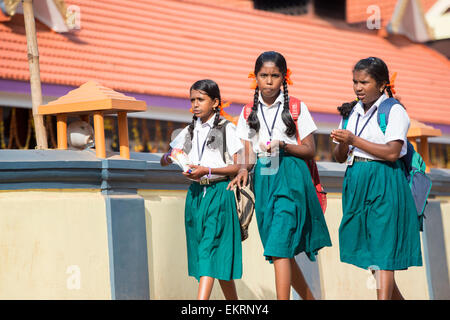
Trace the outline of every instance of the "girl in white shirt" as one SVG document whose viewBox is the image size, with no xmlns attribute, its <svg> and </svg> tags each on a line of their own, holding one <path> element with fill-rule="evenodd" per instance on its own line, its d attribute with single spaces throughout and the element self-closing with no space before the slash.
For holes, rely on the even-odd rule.
<svg viewBox="0 0 450 320">
<path fill-rule="evenodd" d="M 291 284 L 303 299 L 314 299 L 295 260 L 295 256 L 304 251 L 309 259 L 314 261 L 319 249 L 325 246 L 331 246 L 331 242 L 323 214 L 308 167 L 303 159 L 312 159 L 315 154 L 315 148 L 313 132 L 317 129 L 305 104 L 301 103 L 297 129 L 289 108 L 289 99 L 288 91 L 289 73 L 284 57 L 278 52 L 269 51 L 261 54 L 256 61 L 254 71 L 256 85 L 252 111 L 245 120 L 244 108 L 240 116 L 237 127 L 238 136 L 245 141 L 245 161 L 237 176 L 229 186 L 247 184 L 248 172 L 253 165 L 252 156 L 257 158 L 254 170 L 255 213 L 266 260 L 274 264 L 277 296 L 278 299 L 290 299 Z M 297 142 L 296 135 L 300 136 L 301 146 Z"/>
<path fill-rule="evenodd" d="M 226 299 L 238 299 L 233 279 L 239 279 L 242 275 L 242 255 L 240 226 L 233 192 L 226 189 L 231 176 L 235 176 L 239 168 L 237 161 L 237 153 L 243 146 L 240 140 L 236 135 L 234 125 L 227 120 L 224 124 L 220 116 L 221 99 L 218 85 L 214 81 L 205 79 L 195 82 L 190 89 L 190 99 L 194 116 L 191 124 L 183 129 L 170 144 L 170 149 L 161 159 L 161 165 L 165 166 L 172 162 L 169 156 L 173 149 L 183 149 L 192 163 L 191 167 L 192 173 L 183 173 L 187 178 L 193 181 L 188 190 L 185 207 L 185 222 L 188 262 L 188 273 L 199 281 L 198 299 L 209 299 L 215 278 L 218 279 Z M 224 138 L 218 129 L 220 125 L 225 125 L 226 145 L 223 145 Z"/>
<path fill-rule="evenodd" d="M 404 163 L 400 158 L 407 153 L 407 133 L 409 126 L 409 117 L 401 104 L 393 104 L 384 135 L 377 120 L 378 108 L 388 97 L 393 97 L 389 80 L 389 72 L 385 63 L 380 58 L 370 57 L 357 62 L 353 70 L 353 88 L 358 100 L 350 104 L 347 103 L 338 108 L 344 119 L 337 130 L 333 130 L 331 136 L 338 145 L 334 149 L 334 156 L 338 162 L 347 161 L 347 169 L 344 177 L 342 202 L 343 208 L 343 215 L 339 231 L 340 260 L 365 269 L 371 269 L 377 279 L 377 299 L 399 299 L 403 298 L 395 282 L 394 271 L 406 269 L 410 266 L 422 266 L 419 219 L 410 188 L 404 174 Z"/>
</svg>

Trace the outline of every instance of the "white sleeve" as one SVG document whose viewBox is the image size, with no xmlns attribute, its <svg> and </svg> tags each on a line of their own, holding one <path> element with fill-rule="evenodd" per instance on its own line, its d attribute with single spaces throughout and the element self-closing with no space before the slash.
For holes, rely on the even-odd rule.
<svg viewBox="0 0 450 320">
<path fill-rule="evenodd" d="M 248 141 L 250 141 L 249 135 L 250 129 L 245 118 L 244 117 L 244 111 L 245 107 L 243 107 L 240 115 L 239 118 L 236 129 L 236 133 L 239 138 Z"/>
<path fill-rule="evenodd" d="M 232 156 L 244 147 L 240 139 L 237 134 L 236 127 L 233 123 L 229 123 L 226 127 L 226 147 L 229 155 Z"/>
<path fill-rule="evenodd" d="M 338 127 L 338 129 L 342 129 L 343 121 L 342 117 L 341 119 Z M 334 139 L 331 141 L 336 144 L 341 144 L 339 142 Z"/>
<path fill-rule="evenodd" d="M 298 133 L 301 141 L 303 139 L 310 134 L 316 131 L 318 129 L 317 128 L 306 105 L 302 102 L 301 103 L 301 108 L 300 115 L 298 121 Z"/>
<path fill-rule="evenodd" d="M 177 129 L 172 132 L 172 140 L 170 144 L 169 144 L 172 149 L 176 149 L 175 148 L 179 149 L 183 149 L 183 148 L 185 141 L 186 134 L 188 133 L 188 127 L 190 126 L 187 126 L 183 129 Z"/>
<path fill-rule="evenodd" d="M 390 112 L 385 134 L 385 143 L 392 141 L 398 140 L 402 140 L 406 145 L 407 141 L 407 134 L 410 124 L 410 120 L 408 115 L 405 109 L 401 105 L 397 104 L 392 107 Z"/>
</svg>

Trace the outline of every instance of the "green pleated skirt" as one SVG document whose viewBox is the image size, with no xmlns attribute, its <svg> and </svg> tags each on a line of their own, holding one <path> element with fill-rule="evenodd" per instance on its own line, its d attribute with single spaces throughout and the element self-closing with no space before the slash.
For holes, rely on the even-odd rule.
<svg viewBox="0 0 450 320">
<path fill-rule="evenodd" d="M 306 163 L 301 159 L 282 152 L 279 156 L 259 158 L 255 167 L 254 187 L 255 191 L 255 213 L 260 236 L 264 249 L 264 257 L 272 264 L 272 257 L 292 258 L 301 252 L 305 253 L 311 261 L 315 261 L 315 257 L 320 249 L 326 246 L 331 246 L 331 241 L 322 210 Z"/>
<path fill-rule="evenodd" d="M 343 215 L 339 230 L 340 261 L 352 264 L 365 269 L 369 268 L 383 270 L 399 270 L 406 269 L 410 266 L 422 266 L 420 235 L 420 228 L 418 215 L 411 192 L 403 171 L 403 163 L 399 160 L 394 163 L 381 161 L 357 162 L 347 168 L 343 184 L 343 195 L 342 199 Z"/>
<path fill-rule="evenodd" d="M 233 191 L 226 190 L 229 181 L 221 181 L 207 186 L 203 186 L 195 182 L 191 184 L 187 194 L 185 209 L 185 222 L 188 264 L 188 274 L 199 280 L 201 276 L 209 276 L 217 279 L 224 280 L 239 279 L 242 275 L 242 253 L 240 228 Z"/>
</svg>

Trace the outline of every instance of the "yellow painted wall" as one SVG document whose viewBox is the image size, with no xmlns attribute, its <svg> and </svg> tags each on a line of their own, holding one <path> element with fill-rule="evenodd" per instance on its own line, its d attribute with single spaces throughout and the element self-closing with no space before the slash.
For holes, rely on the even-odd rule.
<svg viewBox="0 0 450 320">
<path fill-rule="evenodd" d="M 20 191 L 0 192 L 0 299 L 111 299 L 110 287 L 105 202 L 100 192 L 56 190 L 49 191 Z"/>
<path fill-rule="evenodd" d="M 326 247 L 319 251 L 319 258 L 322 292 L 323 299 L 376 299 L 376 288 L 374 280 L 370 272 L 349 264 L 340 262 L 339 253 L 339 244 L 338 231 L 342 216 L 342 203 L 340 194 L 328 194 L 328 204 L 325 216 L 332 243 L 332 247 Z M 425 267 L 412 267 L 405 271 L 395 271 L 395 278 L 401 293 L 407 299 L 429 299 L 428 291 L 428 287 Z M 425 266 L 425 261 L 423 257 L 423 263 Z M 422 247 L 422 256 L 423 254 L 423 245 Z"/>
<path fill-rule="evenodd" d="M 187 276 L 187 264 L 184 222 L 184 204 L 186 192 L 182 191 L 160 191 L 142 190 L 138 193 L 145 199 L 147 231 L 151 299 L 196 299 L 198 283 L 195 279 Z M 338 229 L 342 217 L 341 198 L 340 194 L 328 194 L 328 208 L 325 216 L 333 246 L 321 249 L 318 258 L 321 277 L 322 299 L 376 299 L 376 290 L 374 279 L 369 272 L 349 264 L 340 262 L 339 255 Z M 249 228 L 250 238 L 243 242 L 243 278 L 236 281 L 238 294 L 241 299 L 276 299 L 273 266 L 264 260 L 262 247 L 258 232 L 255 217 Z M 397 271 L 395 277 L 401 292 L 406 299 L 429 299 L 425 267 L 412 267 L 405 271 Z M 445 202 L 442 208 L 446 220 L 445 225 L 447 229 L 446 238 L 446 243 L 450 243 L 450 206 Z M 223 299 L 220 287 L 216 281 L 211 299 Z M 450 257 L 449 246 L 447 248 L 447 257 Z"/>
<path fill-rule="evenodd" d="M 443 225 L 444 239 L 446 247 L 447 267 L 448 265 L 449 278 L 450 280 L 450 197 L 439 197 L 435 200 L 439 200 L 441 203 L 442 221 Z"/>
<path fill-rule="evenodd" d="M 99 191 L 70 191 L 64 190 L 34 191 L 0 191 L 0 299 L 111 299 L 105 200 Z M 185 191 L 140 190 L 139 193 L 145 200 L 150 292 L 151 299 L 196 299 L 198 284 L 195 279 L 187 275 L 187 263 L 184 220 Z M 376 291 L 366 286 L 374 283 L 368 271 L 340 262 L 339 255 L 338 229 L 342 215 L 340 194 L 329 194 L 327 211 L 325 216 L 332 240 L 333 246 L 319 251 L 318 263 L 320 268 L 323 299 L 376 299 Z M 273 265 L 265 261 L 255 219 L 253 218 L 249 231 L 250 237 L 243 243 L 243 278 L 235 281 L 240 299 L 276 299 Z M 429 299 L 425 267 L 413 267 L 406 271 L 396 271 L 396 278 L 399 288 L 406 299 Z M 448 197 L 440 199 L 444 234 L 446 244 L 447 260 L 450 266 L 450 202 Z M 211 299 L 224 299 L 219 285 L 216 281 Z M 80 288 L 75 287 L 79 278 Z"/>
<path fill-rule="evenodd" d="M 140 190 L 139 193 L 145 200 L 147 231 L 150 295 L 151 299 L 196 299 L 197 295 L 198 283 L 196 279 L 188 276 L 185 232 L 184 221 L 184 208 L 186 192 L 180 191 Z M 240 299 L 276 299 L 273 266 L 266 262 L 263 256 L 263 250 L 257 228 L 256 220 L 252 219 L 249 229 L 249 238 L 243 242 L 243 278 L 236 281 L 237 291 Z M 216 280 L 210 299 L 224 299 L 219 283 Z"/>
</svg>

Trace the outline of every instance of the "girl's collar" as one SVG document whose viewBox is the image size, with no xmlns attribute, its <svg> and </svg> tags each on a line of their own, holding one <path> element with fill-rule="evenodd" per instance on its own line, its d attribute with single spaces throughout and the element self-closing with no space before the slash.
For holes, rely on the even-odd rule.
<svg viewBox="0 0 450 320">
<path fill-rule="evenodd" d="M 196 127 L 199 126 L 203 127 L 208 126 L 212 128 L 213 127 L 216 114 L 217 113 L 213 113 L 213 114 L 209 120 L 208 120 L 204 123 L 202 123 L 200 118 L 197 118 L 196 125 L 195 125 Z"/>
<path fill-rule="evenodd" d="M 259 102 L 263 105 L 269 108 L 274 106 L 278 106 L 277 105 L 279 101 L 282 105 L 284 101 L 284 93 L 281 89 L 280 92 L 278 96 L 272 105 L 268 106 L 264 101 L 262 97 L 261 92 L 259 92 Z"/>
<path fill-rule="evenodd" d="M 374 108 L 378 108 L 378 107 L 383 101 L 387 99 L 387 98 L 386 94 L 382 94 L 369 109 L 366 113 L 364 110 L 363 103 L 360 101 L 359 100 L 354 110 L 362 116 L 370 114 Z"/>
</svg>

